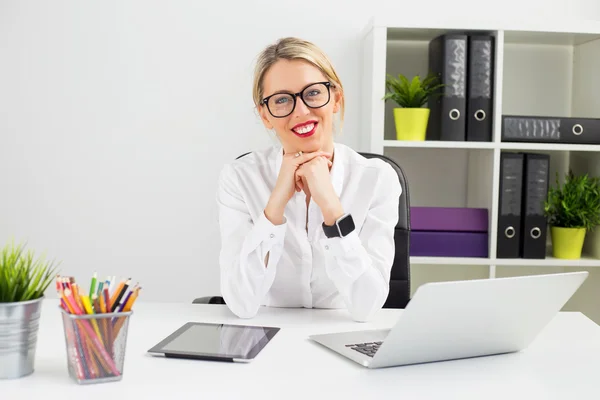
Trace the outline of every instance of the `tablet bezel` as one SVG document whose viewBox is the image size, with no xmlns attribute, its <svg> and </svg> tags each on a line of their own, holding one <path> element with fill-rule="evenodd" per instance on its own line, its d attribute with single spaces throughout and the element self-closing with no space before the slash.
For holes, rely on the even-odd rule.
<svg viewBox="0 0 600 400">
<path fill-rule="evenodd" d="M 242 325 L 222 323 L 194 322 L 187 322 L 175 331 L 148 350 L 148 353 L 155 355 L 162 355 L 168 358 L 178 358 L 189 359 L 208 360 L 236 362 L 250 362 L 262 351 L 279 331 L 279 327 L 251 325 Z M 167 351 L 163 350 L 166 345 L 174 340 L 191 327 L 196 325 L 205 326 L 219 326 L 237 328 L 258 328 L 266 330 L 265 337 L 269 340 L 262 348 L 258 342 L 246 355 L 240 355 L 196 352 L 192 351 L 175 351 L 171 350 Z"/>
</svg>

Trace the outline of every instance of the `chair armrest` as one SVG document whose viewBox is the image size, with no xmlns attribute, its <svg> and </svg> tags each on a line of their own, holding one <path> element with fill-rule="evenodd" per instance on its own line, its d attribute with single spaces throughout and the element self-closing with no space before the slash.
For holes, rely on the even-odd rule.
<svg viewBox="0 0 600 400">
<path fill-rule="evenodd" d="M 193 304 L 226 304 L 223 298 L 219 296 L 207 296 L 205 297 L 197 298 L 193 300 Z"/>
</svg>

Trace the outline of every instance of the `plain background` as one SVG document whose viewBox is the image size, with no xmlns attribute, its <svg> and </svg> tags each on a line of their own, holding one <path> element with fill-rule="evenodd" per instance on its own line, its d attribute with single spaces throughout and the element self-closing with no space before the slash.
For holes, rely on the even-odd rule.
<svg viewBox="0 0 600 400">
<path fill-rule="evenodd" d="M 510 0 L 491 2 L 468 0 L 417 2 L 382 1 L 307 0 L 296 2 L 268 1 L 107 1 L 85 2 L 0 0 L 0 244 L 13 239 L 61 261 L 61 274 L 72 275 L 87 286 L 92 273 L 130 277 L 144 287 L 141 300 L 190 302 L 195 297 L 220 293 L 218 257 L 220 245 L 215 198 L 216 182 L 221 166 L 241 153 L 273 144 L 275 138 L 265 130 L 253 108 L 251 93 L 253 63 L 260 50 L 280 37 L 294 35 L 313 41 L 329 54 L 345 86 L 347 106 L 343 133 L 336 139 L 355 148 L 359 142 L 360 33 L 372 15 L 383 13 L 409 19 L 480 18 L 600 19 L 600 7 L 595 0 Z"/>
</svg>

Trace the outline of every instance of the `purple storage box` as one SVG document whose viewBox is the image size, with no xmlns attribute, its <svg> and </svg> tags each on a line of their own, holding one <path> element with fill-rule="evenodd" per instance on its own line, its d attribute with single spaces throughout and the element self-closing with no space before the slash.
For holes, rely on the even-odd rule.
<svg viewBox="0 0 600 400">
<path fill-rule="evenodd" d="M 449 257 L 488 257 L 488 234 L 484 232 L 467 232 L 411 231 L 410 236 L 410 256 Z"/>
<path fill-rule="evenodd" d="M 438 207 L 411 207 L 411 229 L 418 231 L 455 231 L 478 232 L 488 232 L 488 210 L 483 208 L 460 208 Z"/>
<path fill-rule="evenodd" d="M 410 256 L 448 257 L 488 257 L 488 209 L 474 208 L 421 207 L 411 207 Z"/>
</svg>

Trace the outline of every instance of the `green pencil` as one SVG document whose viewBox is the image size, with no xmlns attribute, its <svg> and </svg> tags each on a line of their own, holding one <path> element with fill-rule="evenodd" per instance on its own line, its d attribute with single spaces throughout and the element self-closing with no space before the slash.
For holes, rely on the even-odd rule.
<svg viewBox="0 0 600 400">
<path fill-rule="evenodd" d="M 90 300 L 95 291 L 97 280 L 97 274 L 95 271 L 91 281 L 91 282 L 89 294 Z"/>
</svg>

